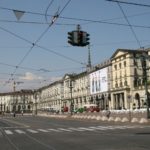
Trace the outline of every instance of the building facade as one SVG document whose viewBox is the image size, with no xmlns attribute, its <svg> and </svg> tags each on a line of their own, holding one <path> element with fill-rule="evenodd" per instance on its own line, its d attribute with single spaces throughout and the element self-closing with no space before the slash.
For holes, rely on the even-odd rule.
<svg viewBox="0 0 150 150">
<path fill-rule="evenodd" d="M 139 108 L 137 109 L 144 108 L 146 104 L 145 91 L 145 82 L 147 82 L 148 79 L 149 81 L 149 77 L 145 80 L 144 67 L 142 63 L 143 63 L 143 55 L 148 56 L 148 52 L 147 51 L 139 50 L 134 50 L 118 49 L 113 55 L 111 58 L 112 66 L 112 75 L 111 73 L 112 79 L 112 85 L 111 89 L 112 105 L 111 103 L 112 109 L 128 109 L 133 108 L 131 109 Z M 144 56 L 144 61 L 146 61 L 146 60 Z"/>
<path fill-rule="evenodd" d="M 40 88 L 42 89 L 37 90 L 38 92 L 38 98 L 37 105 L 38 105 L 37 109 L 40 110 L 47 110 L 47 111 L 51 109 L 51 111 L 61 111 L 61 109 L 63 101 L 63 82 L 64 81 L 60 80 L 58 81 L 57 81 L 47 86 Z"/>
<path fill-rule="evenodd" d="M 20 90 L 22 91 L 18 91 L 7 93 L 1 93 L 0 96 L 0 110 L 1 114 L 3 112 L 14 112 L 21 113 L 22 111 L 26 113 L 27 112 L 32 112 L 33 110 L 33 91 L 31 90 Z"/>
<path fill-rule="evenodd" d="M 47 111 L 58 112 L 72 112 L 79 108 L 85 108 L 83 107 L 90 104 L 94 104 L 102 110 L 113 109 L 111 110 L 130 109 L 139 109 L 147 107 L 147 99 L 150 80 L 149 73 L 148 69 L 150 65 L 147 58 L 149 58 L 150 50 L 137 50 L 121 49 L 117 49 L 110 59 L 90 68 L 86 71 L 78 74 L 65 74 L 61 80 L 54 82 L 49 85 L 33 91 L 29 90 L 22 90 L 17 92 L 7 93 L 0 93 L 0 112 L 10 112 L 15 111 L 19 112 L 23 110 L 27 112 Z"/>
</svg>

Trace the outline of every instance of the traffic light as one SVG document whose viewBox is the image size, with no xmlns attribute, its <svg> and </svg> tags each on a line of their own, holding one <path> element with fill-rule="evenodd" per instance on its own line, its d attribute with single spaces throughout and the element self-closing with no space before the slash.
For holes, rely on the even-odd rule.
<svg viewBox="0 0 150 150">
<path fill-rule="evenodd" d="M 74 37 L 73 30 L 72 32 L 68 32 L 68 43 L 72 45 L 74 45 Z"/>
<path fill-rule="evenodd" d="M 81 31 L 80 31 L 78 36 L 79 38 L 79 40 L 78 45 L 81 46 L 85 46 L 89 45 L 89 34 L 87 32 Z"/>
<path fill-rule="evenodd" d="M 78 46 L 81 46 L 83 42 L 83 31 L 79 31 L 78 34 Z"/>
<path fill-rule="evenodd" d="M 75 30 L 75 31 L 68 32 L 68 43 L 74 46 L 83 46 L 81 47 L 89 45 L 89 34 L 88 33 L 83 31 L 79 31 Z"/>
<path fill-rule="evenodd" d="M 90 44 L 89 40 L 90 40 L 89 36 L 91 35 L 87 33 L 86 34 L 86 45 L 89 45 Z"/>
</svg>

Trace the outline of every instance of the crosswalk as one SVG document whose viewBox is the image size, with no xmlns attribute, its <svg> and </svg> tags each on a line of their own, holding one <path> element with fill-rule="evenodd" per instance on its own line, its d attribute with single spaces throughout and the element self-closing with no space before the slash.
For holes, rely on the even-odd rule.
<svg viewBox="0 0 150 150">
<path fill-rule="evenodd" d="M 146 128 L 142 126 L 91 126 L 89 127 L 77 127 L 61 128 L 54 128 L 40 129 L 42 128 L 36 129 L 26 128 L 16 129 L 18 128 L 3 129 L 3 133 L 7 134 L 8 135 L 19 134 L 21 135 L 30 133 L 31 134 L 46 133 L 54 132 L 56 133 L 69 132 L 67 133 L 78 132 L 94 132 L 103 131 L 122 130 L 136 128 Z M 2 135 L 2 131 L 0 131 L 0 135 Z"/>
</svg>

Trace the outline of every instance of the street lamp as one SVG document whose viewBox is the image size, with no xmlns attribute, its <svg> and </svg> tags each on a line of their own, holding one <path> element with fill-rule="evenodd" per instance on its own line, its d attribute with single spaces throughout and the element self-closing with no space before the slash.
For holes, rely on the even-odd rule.
<svg viewBox="0 0 150 150">
<path fill-rule="evenodd" d="M 37 102 L 38 92 L 39 91 L 35 90 L 33 92 L 34 104 L 33 102 L 34 109 L 33 107 L 34 111 L 34 114 L 37 115 Z"/>
<path fill-rule="evenodd" d="M 131 95 L 128 95 L 127 100 L 128 100 L 128 104 L 129 114 L 129 120 L 131 123 L 131 109 L 130 111 L 131 107 L 130 109 L 131 99 L 132 98 Z"/>
<path fill-rule="evenodd" d="M 149 94 L 148 89 L 147 76 L 147 70 L 149 70 L 150 69 L 148 66 L 147 68 L 146 59 L 147 58 L 149 57 L 146 55 L 144 55 L 145 53 L 142 55 L 141 60 L 143 72 L 143 77 L 145 89 L 145 97 L 147 105 L 147 118 L 150 118 L 149 109 Z"/>
<path fill-rule="evenodd" d="M 73 84 L 74 82 L 71 78 L 69 81 L 70 95 L 70 113 L 72 116 L 74 108 L 74 103 L 72 99 L 72 94 Z"/>
</svg>

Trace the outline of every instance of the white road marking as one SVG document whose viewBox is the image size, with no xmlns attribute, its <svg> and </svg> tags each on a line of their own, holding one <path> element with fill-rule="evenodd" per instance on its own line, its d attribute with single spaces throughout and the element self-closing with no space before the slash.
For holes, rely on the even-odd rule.
<svg viewBox="0 0 150 150">
<path fill-rule="evenodd" d="M 112 130 L 122 127 L 120 126 L 99 126 L 97 127 L 103 130 L 108 130 L 106 129 L 111 130 Z"/>
<path fill-rule="evenodd" d="M 12 131 L 8 129 L 5 129 L 4 131 L 7 135 L 11 135 L 15 133 L 15 132 L 19 134 L 26 134 L 26 131 L 30 132 L 31 133 L 36 133 L 43 132 L 47 133 L 51 131 L 58 132 L 62 132 L 64 131 L 69 132 L 82 131 L 80 132 L 89 131 L 94 131 L 99 130 L 103 131 L 110 130 L 125 129 L 137 128 L 141 128 L 141 126 L 125 126 L 127 125 L 123 126 L 120 125 L 116 126 L 99 126 L 83 127 L 77 127 L 65 128 L 67 129 L 63 128 L 59 128 L 53 129 L 55 128 L 43 129 L 35 129 L 37 130 L 29 129 L 25 129 L 27 130 L 25 131 L 20 129 L 17 129 L 16 126 L 14 130 L 13 129 L 12 127 L 12 129 L 13 131 Z M 3 135 L 1 131 L 0 132 L 0 137 L 3 137 Z"/>
<path fill-rule="evenodd" d="M 103 128 L 97 127 L 88 127 L 91 129 L 100 130 L 105 130 Z"/>
<path fill-rule="evenodd" d="M 130 127 L 127 126 L 116 126 L 115 129 L 126 129 Z"/>
<path fill-rule="evenodd" d="M 57 128 L 62 131 L 73 132 L 71 130 L 62 128 Z"/>
<path fill-rule="evenodd" d="M 21 130 L 16 130 L 14 131 L 20 134 L 25 134 L 25 132 Z"/>
<path fill-rule="evenodd" d="M 94 131 L 95 129 L 86 128 L 82 127 L 77 128 L 82 130 L 89 131 Z"/>
<path fill-rule="evenodd" d="M 34 133 L 38 133 L 38 131 L 30 129 L 27 129 L 28 132 Z"/>
<path fill-rule="evenodd" d="M 74 131 L 85 131 L 85 130 L 77 128 L 67 128 Z"/>
<path fill-rule="evenodd" d="M 54 129 L 47 129 L 50 131 L 61 132 L 60 130 Z"/>
<path fill-rule="evenodd" d="M 38 131 L 45 132 L 45 133 L 50 131 L 43 129 L 38 129 Z"/>
<path fill-rule="evenodd" d="M 12 135 L 13 133 L 13 132 L 9 130 L 5 130 L 5 133 L 9 135 Z"/>
</svg>

